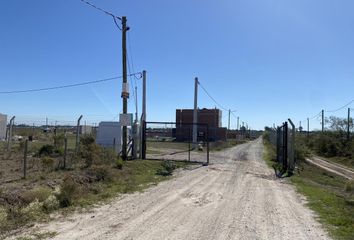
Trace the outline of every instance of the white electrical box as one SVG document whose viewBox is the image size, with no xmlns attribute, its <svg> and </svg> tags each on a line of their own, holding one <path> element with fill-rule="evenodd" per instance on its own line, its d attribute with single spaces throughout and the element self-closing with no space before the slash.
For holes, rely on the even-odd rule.
<svg viewBox="0 0 354 240">
<path fill-rule="evenodd" d="M 101 146 L 114 149 L 116 153 L 120 153 L 122 146 L 122 137 L 121 124 L 118 122 L 100 122 L 98 127 L 96 139 L 96 143 Z"/>
</svg>

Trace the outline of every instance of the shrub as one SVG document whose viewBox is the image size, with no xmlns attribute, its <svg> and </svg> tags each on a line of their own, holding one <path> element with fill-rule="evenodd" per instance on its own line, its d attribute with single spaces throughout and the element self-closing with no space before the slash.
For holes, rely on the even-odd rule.
<svg viewBox="0 0 354 240">
<path fill-rule="evenodd" d="M 58 209 L 60 205 L 59 201 L 56 197 L 55 195 L 50 195 L 43 203 L 43 207 L 42 205 L 43 210 L 47 213 L 49 213 L 53 211 Z"/>
<path fill-rule="evenodd" d="M 93 136 L 87 135 L 85 136 L 84 136 L 80 138 L 80 142 L 83 146 L 87 146 L 91 145 L 95 143 L 95 140 Z"/>
<path fill-rule="evenodd" d="M 42 208 L 42 203 L 39 202 L 37 198 L 36 200 L 32 202 L 27 206 L 23 208 L 20 210 L 22 213 L 26 221 L 32 221 L 40 219 L 43 215 Z"/>
<path fill-rule="evenodd" d="M 49 188 L 43 187 L 39 187 L 32 190 L 27 191 L 22 194 L 22 199 L 23 197 L 24 202 L 28 204 L 37 200 L 40 202 L 42 202 L 46 200 L 50 195 L 51 194 L 51 190 Z"/>
<path fill-rule="evenodd" d="M 97 166 L 98 165 L 93 165 L 87 172 L 87 173 L 90 177 L 94 178 L 95 181 L 110 181 L 112 180 L 112 176 L 109 167 L 101 165 Z"/>
<path fill-rule="evenodd" d="M 64 179 L 62 184 L 61 185 L 59 193 L 56 194 L 56 197 L 59 202 L 59 206 L 63 208 L 68 207 L 71 205 L 74 198 L 75 194 L 78 189 L 78 186 L 72 178 L 73 177 L 67 176 Z"/>
<path fill-rule="evenodd" d="M 43 167 L 46 171 L 50 172 L 54 170 L 54 158 L 53 158 L 46 156 L 41 158 L 41 162 Z"/>
<path fill-rule="evenodd" d="M 161 163 L 162 169 L 157 169 L 157 174 L 160 175 L 165 176 L 172 175 L 173 169 L 174 171 L 177 167 L 175 163 L 176 162 L 170 161 L 164 161 Z"/>
<path fill-rule="evenodd" d="M 354 180 L 350 180 L 352 181 L 348 181 L 345 186 L 345 191 L 350 193 L 354 193 Z"/>
<path fill-rule="evenodd" d="M 117 157 L 115 165 L 118 169 L 122 169 L 123 167 L 123 163 L 124 163 L 122 159 L 119 157 Z"/>
<path fill-rule="evenodd" d="M 99 161 L 101 157 L 101 149 L 95 142 L 94 138 L 91 136 L 85 136 L 80 139 L 81 146 L 82 144 L 81 153 L 82 156 L 85 160 L 85 167 L 89 167 L 95 162 L 99 162 Z"/>
<path fill-rule="evenodd" d="M 53 135 L 54 147 L 55 149 L 59 149 L 63 147 L 65 142 L 65 135 L 63 134 L 59 134 L 54 136 Z"/>
<path fill-rule="evenodd" d="M 52 155 L 54 152 L 54 146 L 49 144 L 45 144 L 47 145 L 43 145 L 39 150 L 38 155 L 41 156 L 43 155 L 48 156 Z"/>
</svg>

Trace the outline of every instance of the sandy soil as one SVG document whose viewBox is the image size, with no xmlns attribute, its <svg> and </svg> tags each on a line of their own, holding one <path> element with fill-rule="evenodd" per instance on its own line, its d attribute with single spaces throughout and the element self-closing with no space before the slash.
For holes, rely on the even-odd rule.
<svg viewBox="0 0 354 240">
<path fill-rule="evenodd" d="M 275 179 L 272 170 L 267 167 L 262 159 L 262 139 L 253 142 L 247 143 L 221 152 L 211 153 L 211 164 L 206 167 L 178 172 L 174 179 L 164 182 L 141 193 L 126 195 L 114 201 L 110 204 L 98 207 L 87 213 L 79 213 L 41 225 L 37 226 L 41 231 L 54 231 L 58 233 L 54 239 L 195 239 L 209 240 L 224 239 L 330 239 L 315 218 L 314 213 L 304 206 L 305 198 L 295 192 L 294 187 L 281 180 Z"/>
</svg>

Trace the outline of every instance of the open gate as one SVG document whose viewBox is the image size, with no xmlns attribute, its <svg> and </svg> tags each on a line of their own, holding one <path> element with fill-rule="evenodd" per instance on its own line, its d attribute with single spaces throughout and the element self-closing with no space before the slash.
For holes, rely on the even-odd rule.
<svg viewBox="0 0 354 240">
<path fill-rule="evenodd" d="M 184 123 L 166 122 L 143 122 L 142 139 L 142 159 L 161 160 L 187 161 L 194 162 L 209 163 L 209 129 L 208 124 L 204 124 L 198 123 L 194 124 L 192 123 L 188 124 Z M 197 126 L 197 142 L 193 142 L 193 126 Z"/>
</svg>

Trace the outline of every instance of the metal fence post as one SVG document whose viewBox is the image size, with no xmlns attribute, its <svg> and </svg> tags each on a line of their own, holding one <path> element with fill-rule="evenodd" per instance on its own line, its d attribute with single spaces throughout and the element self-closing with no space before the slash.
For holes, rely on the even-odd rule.
<svg viewBox="0 0 354 240">
<path fill-rule="evenodd" d="M 288 156 L 287 152 L 288 146 L 287 142 L 288 136 L 288 126 L 287 122 L 284 123 L 283 134 L 283 169 L 285 172 L 288 168 Z"/>
<path fill-rule="evenodd" d="M 207 135 L 206 133 L 207 137 L 207 165 L 209 165 L 209 127 L 207 124 Z"/>
<path fill-rule="evenodd" d="M 66 169 L 66 165 L 67 155 L 67 138 L 65 134 L 64 143 L 64 158 L 63 165 L 63 169 Z"/>
<path fill-rule="evenodd" d="M 26 179 L 27 173 L 27 155 L 28 143 L 28 139 L 25 140 L 24 152 L 23 167 L 23 178 Z"/>
<path fill-rule="evenodd" d="M 189 126 L 189 131 L 188 146 L 188 161 L 191 161 L 191 156 L 190 158 L 191 152 L 191 129 Z"/>
<path fill-rule="evenodd" d="M 292 127 L 291 131 L 290 148 L 289 165 L 289 171 L 292 173 L 295 167 L 295 126 L 291 120 L 290 117 L 288 120 Z"/>
</svg>

